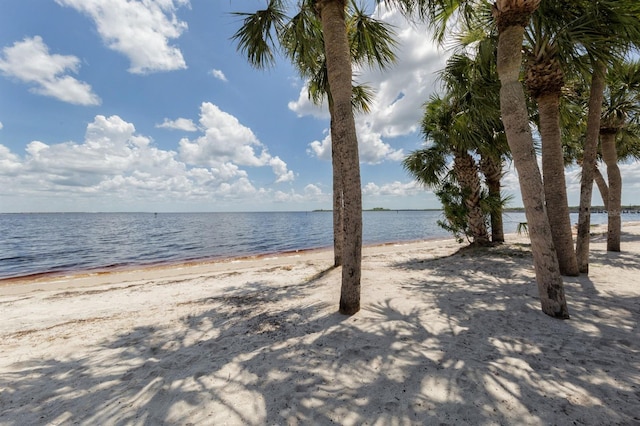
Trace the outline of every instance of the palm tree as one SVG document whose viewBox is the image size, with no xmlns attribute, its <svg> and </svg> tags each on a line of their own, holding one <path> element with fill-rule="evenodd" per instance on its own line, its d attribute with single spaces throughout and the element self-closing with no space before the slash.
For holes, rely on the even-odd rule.
<svg viewBox="0 0 640 426">
<path fill-rule="evenodd" d="M 435 96 L 426 104 L 422 125 L 422 131 L 426 141 L 431 141 L 432 145 L 422 150 L 415 151 L 405 158 L 403 165 L 419 182 L 428 187 L 435 188 L 445 197 L 451 197 L 451 188 L 460 194 L 464 204 L 462 211 L 466 217 L 466 225 L 473 244 L 483 245 L 489 243 L 484 214 L 481 203 L 483 195 L 476 162 L 469 152 L 470 144 L 474 137 L 469 130 L 469 119 L 456 102 L 456 97 L 450 96 L 443 98 Z M 455 232 L 460 226 L 455 226 L 456 220 L 450 214 L 448 227 Z M 448 166 L 448 158 L 453 158 L 453 169 Z M 447 198 L 440 197 L 445 203 L 445 210 L 449 207 L 446 202 Z M 459 184 L 459 189 L 454 188 L 453 183 Z"/>
<path fill-rule="evenodd" d="M 580 273 L 588 273 L 589 267 L 590 223 L 593 183 L 596 172 L 596 161 L 602 105 L 605 82 L 606 67 L 602 61 L 594 61 L 589 93 L 587 122 L 582 160 L 582 166 L 579 213 L 576 242 L 576 255 Z"/>
<path fill-rule="evenodd" d="M 522 51 L 525 29 L 532 15 L 539 6 L 541 0 L 496 0 L 491 9 L 491 14 L 498 31 L 497 70 L 501 84 L 500 93 L 500 106 L 507 139 L 519 177 L 520 186 L 527 219 L 536 273 L 536 278 L 543 312 L 551 316 L 564 319 L 569 317 L 557 256 L 545 207 L 543 182 L 537 164 L 524 90 L 520 81 L 520 72 L 522 64 Z M 421 18 L 430 20 L 441 40 L 447 31 L 447 25 L 454 17 L 463 18 L 466 23 L 481 19 L 478 6 L 485 6 L 489 3 L 485 1 L 461 0 L 387 0 L 387 3 L 397 4 L 404 13 L 409 14 L 417 13 Z"/>
<path fill-rule="evenodd" d="M 295 65 L 302 77 L 308 79 L 307 85 L 309 97 L 314 104 L 322 104 L 326 98 L 331 117 L 333 117 L 333 101 L 330 94 L 324 50 L 324 44 L 321 26 L 312 3 L 302 3 L 298 14 L 293 17 L 282 32 L 281 38 L 285 53 Z M 391 28 L 387 24 L 372 17 L 354 3 L 350 3 L 347 25 L 348 35 L 353 64 L 375 66 L 384 69 L 395 60 L 394 49 L 396 45 Z M 344 235 L 343 225 L 344 203 L 343 185 L 339 160 L 336 150 L 332 149 L 333 187 L 333 225 L 334 247 L 334 266 L 342 266 L 342 251 Z M 355 112 L 368 112 L 374 94 L 367 85 L 354 85 L 352 89 L 352 104 Z M 332 119 L 330 125 L 332 141 L 335 137 Z"/>
<path fill-rule="evenodd" d="M 341 295 L 339 305 L 340 312 L 349 315 L 354 314 L 360 310 L 361 262 L 362 238 L 362 196 L 357 135 L 351 101 L 352 85 L 352 67 L 350 49 L 346 30 L 345 13 L 346 2 L 339 0 L 317 0 L 315 5 L 321 21 L 324 40 L 328 81 L 333 104 L 333 115 L 332 119 L 334 132 L 333 149 L 336 149 L 340 164 L 342 180 L 344 213 L 343 221 L 344 237 Z"/>
<path fill-rule="evenodd" d="M 576 251 L 580 272 L 587 273 L 589 268 L 590 218 L 593 182 L 597 172 L 596 163 L 601 116 L 607 69 L 612 60 L 625 55 L 631 46 L 640 44 L 640 3 L 634 0 L 603 1 L 587 2 L 591 8 L 586 9 L 593 19 L 589 19 L 591 30 L 598 37 L 591 37 L 591 42 L 584 46 L 591 62 L 591 83 L 588 110 L 587 128 L 582 163 L 579 217 L 577 234 Z"/>
<path fill-rule="evenodd" d="M 554 242 L 557 250 L 561 272 L 565 275 L 578 275 L 580 270 L 574 248 L 565 185 L 563 152 L 559 122 L 560 104 L 565 74 L 579 72 L 588 68 L 592 61 L 585 61 L 584 51 L 592 52 L 592 57 L 602 61 L 608 61 L 613 55 L 606 52 L 615 52 L 615 48 L 609 47 L 610 41 L 597 30 L 604 16 L 610 16 L 621 11 L 618 3 L 582 1 L 543 2 L 534 15 L 526 31 L 527 65 L 526 83 L 528 88 L 538 105 L 539 127 L 542 140 L 542 161 L 546 204 Z"/>
<path fill-rule="evenodd" d="M 604 99 L 605 101 L 600 129 L 601 149 L 603 159 L 607 167 L 608 189 L 607 209 L 608 213 L 608 228 L 607 251 L 620 251 L 621 217 L 621 202 L 622 180 L 618 164 L 618 154 L 616 144 L 616 139 L 627 125 L 640 122 L 640 62 L 617 63 L 610 71 L 608 76 Z"/>
<path fill-rule="evenodd" d="M 496 58 L 497 38 L 490 33 L 480 30 L 468 32 L 461 37 L 462 53 L 453 55 L 440 75 L 448 91 L 460 100 L 461 107 L 470 118 L 476 137 L 474 147 L 480 157 L 479 165 L 488 189 L 488 196 L 485 201 L 489 208 L 491 220 L 491 240 L 495 243 L 504 242 L 504 235 L 502 215 L 505 201 L 501 195 L 501 183 L 504 159 L 509 154 L 499 109 L 499 82 L 496 69 Z"/>
<path fill-rule="evenodd" d="M 508 199 L 503 199 L 501 194 L 502 178 L 504 174 L 503 167 L 504 162 L 503 157 L 492 153 L 485 154 L 484 151 L 480 150 L 481 157 L 479 166 L 482 173 L 485 177 L 488 193 L 488 197 L 490 213 L 491 239 L 492 243 L 501 243 L 505 242 L 504 235 L 503 209 L 505 204 Z M 504 134 L 496 136 L 497 144 L 502 144 L 502 139 L 506 145 Z"/>
<path fill-rule="evenodd" d="M 623 128 L 622 128 L 616 137 L 616 146 L 618 163 L 623 163 L 633 161 L 640 161 L 640 125 L 636 123 L 629 123 Z M 599 169 L 596 165 L 594 178 L 604 204 L 604 208 L 608 213 L 609 207 L 608 201 L 609 199 L 609 187 L 607 181 Z"/>
<path fill-rule="evenodd" d="M 526 86 L 538 105 L 538 123 L 542 144 L 542 167 L 545 202 L 554 244 L 556 248 L 561 275 L 579 276 L 578 264 L 574 248 L 564 173 L 564 159 L 562 147 L 560 121 L 560 101 L 564 78 L 562 55 L 567 53 L 568 48 L 573 49 L 574 43 L 561 43 L 572 39 L 566 35 L 572 27 L 564 23 L 575 18 L 567 12 L 573 12 L 573 8 L 566 8 L 557 2 L 547 3 L 533 14 L 532 20 L 525 33 L 528 44 L 526 67 Z M 549 17 L 559 17 L 564 18 L 557 22 Z"/>
<path fill-rule="evenodd" d="M 308 55 L 305 49 L 310 46 L 305 43 L 297 44 L 299 51 L 289 56 L 302 60 L 316 61 L 323 59 L 326 64 L 326 78 L 331 104 L 331 120 L 332 150 L 336 159 L 333 163 L 338 173 L 337 184 L 342 188 L 342 197 L 340 201 L 344 214 L 342 218 L 342 280 L 339 312 L 349 315 L 359 312 L 360 306 L 362 232 L 362 197 L 357 137 L 352 105 L 352 52 L 348 36 L 346 14 L 347 2 L 343 0 L 305 0 L 299 5 L 306 11 L 314 11 L 320 22 L 320 32 L 313 26 L 305 28 L 305 24 L 310 22 L 302 15 L 301 26 L 293 25 L 294 30 L 309 29 L 312 40 L 321 34 L 323 42 L 323 51 L 320 56 L 317 50 Z M 276 39 L 285 47 L 292 41 L 285 37 L 287 25 L 291 21 L 286 14 L 286 2 L 282 0 L 269 0 L 267 7 L 252 14 L 238 14 L 244 17 L 243 25 L 233 37 L 239 44 L 239 48 L 248 58 L 250 63 L 259 68 L 273 64 Z M 310 68 L 314 70 L 321 69 L 309 61 Z"/>
<path fill-rule="evenodd" d="M 493 7 L 493 16 L 498 29 L 498 47 L 497 70 L 501 82 L 500 97 L 500 106 L 508 142 L 513 156 L 513 160 L 518 174 L 532 248 L 537 281 L 543 312 L 557 318 L 565 318 L 569 317 L 557 256 L 545 207 L 544 189 L 536 158 L 524 90 L 519 80 L 522 61 L 522 48 L 525 28 L 531 16 L 539 6 L 541 0 L 497 0 Z"/>
</svg>

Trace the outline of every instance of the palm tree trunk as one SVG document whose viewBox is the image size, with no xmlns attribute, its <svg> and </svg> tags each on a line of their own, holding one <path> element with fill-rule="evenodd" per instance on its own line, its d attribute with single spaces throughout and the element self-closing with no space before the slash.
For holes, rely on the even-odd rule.
<svg viewBox="0 0 640 426">
<path fill-rule="evenodd" d="M 604 177 L 599 169 L 596 164 L 594 178 L 604 204 L 604 208 L 607 212 L 609 210 L 608 205 L 609 194 L 609 190 L 608 185 Z"/>
<path fill-rule="evenodd" d="M 341 294 L 339 309 L 341 313 L 349 315 L 359 312 L 360 306 L 362 232 L 362 198 L 357 138 L 351 100 L 352 96 L 352 78 L 351 59 L 345 23 L 346 0 L 317 0 L 316 4 L 321 20 L 324 39 L 328 78 L 334 113 L 334 133 L 333 146 L 340 145 L 338 151 L 341 158 L 341 173 L 343 185 L 344 221 L 344 237 Z"/>
<path fill-rule="evenodd" d="M 337 267 L 342 265 L 342 253 L 344 240 L 343 215 L 344 208 L 343 199 L 344 194 L 343 194 L 341 182 L 340 183 L 341 177 L 339 172 L 336 172 L 341 169 L 338 167 L 333 167 L 333 225 L 334 251 L 334 266 Z"/>
<path fill-rule="evenodd" d="M 504 234 L 503 215 L 501 198 L 502 158 L 496 158 L 490 155 L 482 155 L 480 165 L 483 174 L 484 174 L 489 196 L 493 201 L 494 209 L 493 207 L 490 214 L 491 230 L 491 239 L 493 243 L 504 243 Z"/>
<path fill-rule="evenodd" d="M 569 317 L 558 261 L 544 204 L 544 189 L 536 159 L 523 85 L 519 80 L 522 61 L 522 47 L 525 23 L 529 20 L 516 13 L 519 8 L 528 7 L 531 14 L 540 2 L 514 1 L 505 0 L 496 2 L 494 6 L 494 16 L 497 22 L 499 31 L 497 70 L 501 82 L 500 97 L 500 106 L 508 142 L 519 177 L 520 186 L 530 235 L 538 288 L 543 312 L 553 317 L 565 319 Z"/>
<path fill-rule="evenodd" d="M 334 130 L 334 124 L 333 119 L 331 119 L 330 128 L 332 143 L 333 194 L 333 207 L 332 211 L 333 217 L 334 260 L 334 267 L 342 266 L 342 255 L 344 239 L 344 225 L 343 221 L 344 207 L 344 198 L 342 176 L 342 166 L 340 162 L 341 155 L 338 151 L 342 145 L 334 143 L 336 136 Z M 331 117 L 334 115 L 332 103 L 331 101 L 329 107 Z"/>
<path fill-rule="evenodd" d="M 587 128 L 586 137 L 583 153 L 580 198 L 579 215 L 576 246 L 576 255 L 580 273 L 588 273 L 589 267 L 590 223 L 593 184 L 595 169 L 603 98 L 604 94 L 606 69 L 604 63 L 596 63 L 593 69 L 588 108 Z"/>
<path fill-rule="evenodd" d="M 620 252 L 621 224 L 621 194 L 622 180 L 620 171 L 617 163 L 616 136 L 615 130 L 601 133 L 601 144 L 602 156 L 607 168 L 607 175 L 609 184 L 608 209 L 608 228 L 607 251 Z"/>
<path fill-rule="evenodd" d="M 481 196 L 481 186 L 476 163 L 472 156 L 465 150 L 457 149 L 454 158 L 454 170 L 457 179 L 461 186 L 462 192 L 465 198 L 464 201 L 468 211 L 467 218 L 474 244 L 481 245 L 485 245 L 489 243 L 485 220 L 480 204 Z"/>
<path fill-rule="evenodd" d="M 554 245 L 556 249 L 561 275 L 578 276 L 579 272 L 573 241 L 566 186 L 559 118 L 559 107 L 560 93 L 555 91 L 548 93 L 542 94 L 536 98 L 539 111 L 539 124 L 542 143 L 542 162 L 544 189 L 546 207 Z"/>
</svg>

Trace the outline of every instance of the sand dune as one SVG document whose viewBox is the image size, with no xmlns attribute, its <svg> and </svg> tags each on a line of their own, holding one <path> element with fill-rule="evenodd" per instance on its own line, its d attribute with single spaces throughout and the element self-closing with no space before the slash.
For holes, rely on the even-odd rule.
<svg viewBox="0 0 640 426">
<path fill-rule="evenodd" d="M 622 253 L 606 253 L 604 237 L 597 235 L 593 239 L 590 276 L 565 279 L 571 319 L 563 322 L 544 315 L 540 309 L 527 239 L 511 234 L 506 245 L 482 250 L 462 250 L 452 239 L 372 247 L 364 249 L 361 312 L 349 318 L 337 313 L 341 271 L 331 268 L 332 253 L 325 252 L 74 277 L 45 278 L 29 283 L 6 283 L 0 287 L 0 425 L 116 424 L 182 425 L 345 424 L 402 425 L 408 424 L 587 425 L 640 424 L 640 223 L 626 223 Z"/>
</svg>

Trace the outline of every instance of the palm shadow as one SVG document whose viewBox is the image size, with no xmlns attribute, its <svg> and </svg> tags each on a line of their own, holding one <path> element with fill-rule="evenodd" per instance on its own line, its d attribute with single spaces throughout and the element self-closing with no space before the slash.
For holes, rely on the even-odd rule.
<svg viewBox="0 0 640 426">
<path fill-rule="evenodd" d="M 367 304 L 361 313 L 348 318 L 339 314 L 324 301 L 312 297 L 320 288 L 337 281 L 337 275 L 331 268 L 303 282 L 276 288 L 266 281 L 251 282 L 218 296 L 183 302 L 181 308 L 188 312 L 178 323 L 142 326 L 110 337 L 88 352 L 62 359 L 29 359 L 11 366 L 11 372 L 0 377 L 0 414 L 5 425 L 56 423 L 101 424 L 357 424 L 485 424 L 519 424 L 523 421 L 546 424 L 587 423 L 606 412 L 612 423 L 633 423 L 640 385 L 636 376 L 621 373 L 620 363 L 631 372 L 638 354 L 638 298 L 598 297 L 576 284 L 570 284 L 574 320 L 562 322 L 545 316 L 537 308 L 537 293 L 530 280 L 531 260 L 525 246 L 510 245 L 428 260 L 417 258 L 390 266 L 400 272 L 388 284 L 416 299 L 413 308 L 400 308 L 392 297 Z M 590 400 L 573 400 L 571 389 L 587 389 Z M 616 318 L 599 317 L 597 312 L 616 312 Z M 494 268 L 496 262 L 508 263 L 509 268 Z M 611 347 L 616 348 L 616 360 L 611 360 Z M 487 270 L 494 279 L 486 280 Z"/>
<path fill-rule="evenodd" d="M 442 317 L 441 329 L 455 337 L 441 340 L 440 349 L 446 348 L 441 363 L 449 365 L 465 365 L 457 371 L 451 371 L 451 386 L 458 384 L 457 373 L 474 384 L 457 387 L 467 405 L 471 403 L 500 410 L 520 410 L 524 417 L 534 415 L 544 424 L 591 423 L 604 413 L 611 423 L 630 424 L 640 420 L 635 408 L 640 398 L 640 378 L 627 374 L 636 368 L 640 346 L 638 323 L 640 319 L 640 298 L 599 292 L 596 285 L 586 276 L 564 279 L 572 318 L 564 322 L 550 318 L 540 312 L 529 245 L 509 245 L 459 251 L 452 256 L 427 260 L 413 260 L 393 265 L 399 269 L 418 269 L 425 272 L 426 278 L 414 278 L 403 286 L 435 303 L 434 308 Z M 634 256 L 616 254 L 614 261 L 605 253 L 606 261 L 616 267 L 632 268 L 640 272 L 640 264 Z M 572 396 L 577 389 L 586 390 L 578 400 Z M 495 395 L 502 395 L 506 404 L 499 404 Z M 506 416 L 499 423 L 510 423 Z"/>
</svg>

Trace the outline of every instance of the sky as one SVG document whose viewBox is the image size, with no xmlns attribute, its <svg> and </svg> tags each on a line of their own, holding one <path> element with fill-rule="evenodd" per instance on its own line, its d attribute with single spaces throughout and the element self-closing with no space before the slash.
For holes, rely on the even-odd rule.
<svg viewBox="0 0 640 426">
<path fill-rule="evenodd" d="M 332 208 L 329 121 L 326 106 L 314 106 L 308 100 L 305 84 L 285 58 L 279 57 L 275 66 L 266 70 L 252 69 L 231 38 L 242 22 L 232 12 L 256 10 L 265 6 L 265 1 L 195 0 L 24 0 L 0 2 L 0 212 L 97 211 L 201 212 L 214 211 L 300 211 Z M 393 25 L 398 38 L 397 63 L 387 71 L 356 69 L 355 80 L 373 87 L 376 94 L 370 113 L 356 115 L 360 154 L 364 208 L 420 209 L 441 207 L 433 193 L 417 184 L 402 168 L 401 161 L 410 152 L 424 145 L 419 129 L 423 104 L 437 88 L 437 71 L 443 68 L 450 51 L 432 44 L 426 27 L 408 23 L 395 12 L 376 8 L 373 1 L 364 1 L 372 15 Z M 623 204 L 640 204 L 640 165 L 622 165 L 624 185 Z M 510 206 L 521 206 L 517 178 L 512 169 L 504 178 L 505 193 L 514 196 Z M 576 170 L 566 172 L 570 205 L 578 204 L 580 178 Z M 602 203 L 596 190 L 593 204 Z"/>
</svg>

